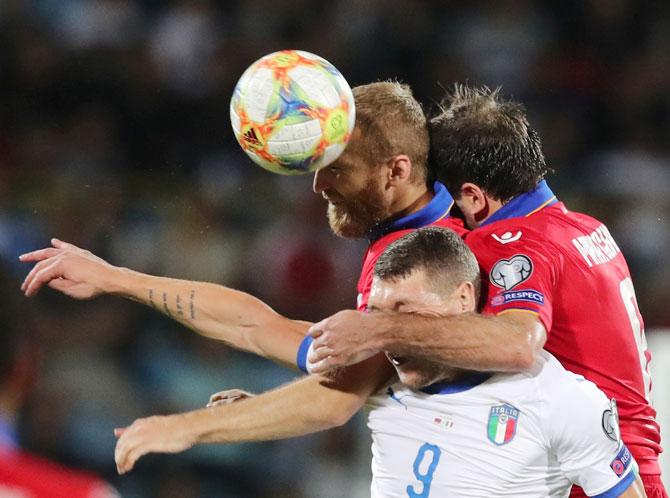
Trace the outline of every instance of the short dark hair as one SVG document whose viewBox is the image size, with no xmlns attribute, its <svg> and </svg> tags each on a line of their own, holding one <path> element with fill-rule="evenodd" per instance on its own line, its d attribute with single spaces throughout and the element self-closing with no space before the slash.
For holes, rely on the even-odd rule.
<svg viewBox="0 0 670 498">
<path fill-rule="evenodd" d="M 427 177 L 427 166 L 429 151 L 429 137 L 427 119 L 420 103 L 415 99 L 410 86 L 394 81 L 381 81 L 355 87 L 352 89 L 356 107 L 356 126 L 360 131 L 364 146 L 360 152 L 371 165 L 400 154 L 406 154 L 412 162 L 411 180 L 417 182 L 425 182 Z"/>
<path fill-rule="evenodd" d="M 434 289 L 438 292 L 450 291 L 462 282 L 470 282 L 474 285 L 477 299 L 480 291 L 480 272 L 478 263 L 473 253 L 456 233 L 449 229 L 438 227 L 424 227 L 413 231 L 390 244 L 377 260 L 374 269 L 374 276 L 385 281 L 393 281 L 407 277 L 416 270 L 424 271 Z"/>
<path fill-rule="evenodd" d="M 530 126 L 523 104 L 500 98 L 499 89 L 493 90 L 486 87 L 474 88 L 457 84 L 441 105 L 439 114 L 431 119 L 429 125 L 431 145 L 430 175 L 445 184 L 452 194 L 458 196 L 463 183 L 471 182 L 477 185 L 493 198 L 505 202 L 516 196 L 534 189 L 541 180 L 552 170 L 546 165 L 538 133 Z"/>
</svg>

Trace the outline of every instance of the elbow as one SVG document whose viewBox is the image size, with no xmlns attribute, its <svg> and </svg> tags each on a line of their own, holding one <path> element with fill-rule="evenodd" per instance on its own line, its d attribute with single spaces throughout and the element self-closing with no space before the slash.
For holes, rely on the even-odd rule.
<svg viewBox="0 0 670 498">
<path fill-rule="evenodd" d="M 352 418 L 355 413 L 350 411 L 340 410 L 333 415 L 330 419 L 330 427 L 333 428 L 340 427 L 346 424 Z"/>
<path fill-rule="evenodd" d="M 358 410 L 358 406 L 349 406 L 345 403 L 343 403 L 339 406 L 333 408 L 327 416 L 327 420 L 328 428 L 333 428 L 340 427 L 348 423 Z"/>
<path fill-rule="evenodd" d="M 322 406 L 314 413 L 310 424 L 314 427 L 318 427 L 321 431 L 343 426 L 353 417 L 360 407 L 358 404 L 345 401 L 340 401 L 342 402 L 334 403 L 327 408 Z"/>
<path fill-rule="evenodd" d="M 510 366 L 515 371 L 524 371 L 530 369 L 535 363 L 537 351 L 533 350 L 529 348 L 524 348 L 516 354 L 512 363 Z"/>
<path fill-rule="evenodd" d="M 516 342 L 513 354 L 509 357 L 512 360 L 509 366 L 512 371 L 524 371 L 532 368 L 536 361 L 537 356 L 542 349 L 546 341 L 546 332 L 543 325 L 539 322 L 535 320 L 527 326 L 520 329 L 517 337 L 520 339 Z"/>
</svg>

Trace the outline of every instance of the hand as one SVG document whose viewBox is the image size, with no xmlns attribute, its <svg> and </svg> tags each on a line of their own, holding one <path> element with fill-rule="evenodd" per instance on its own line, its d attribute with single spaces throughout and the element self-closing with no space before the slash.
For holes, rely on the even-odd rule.
<svg viewBox="0 0 670 498">
<path fill-rule="evenodd" d="M 27 297 L 34 296 L 45 284 L 75 299 L 88 299 L 108 291 L 107 287 L 110 278 L 114 272 L 120 270 L 90 252 L 70 244 L 53 238 L 51 242 L 53 247 L 41 249 L 24 254 L 18 258 L 23 262 L 37 262 L 22 284 L 21 289 Z"/>
<path fill-rule="evenodd" d="M 194 442 L 186 430 L 189 426 L 186 420 L 181 415 L 172 415 L 170 416 L 155 416 L 136 420 L 128 427 L 115 429 L 114 434 L 118 439 L 115 451 L 115 460 L 118 473 L 123 474 L 132 470 L 138 459 L 149 453 L 177 453 L 193 447 Z"/>
<path fill-rule="evenodd" d="M 243 399 L 248 398 L 256 396 L 255 395 L 242 390 L 236 389 L 231 389 L 218 392 L 210 396 L 209 401 L 206 406 L 211 407 L 230 404 Z"/>
<path fill-rule="evenodd" d="M 309 368 L 311 373 L 324 373 L 331 369 L 362 362 L 382 350 L 377 339 L 384 332 L 386 325 L 383 319 L 383 313 L 368 314 L 346 309 L 314 325 L 309 329 L 309 333 L 315 339 L 312 345 L 312 350 L 308 356 Z"/>
</svg>

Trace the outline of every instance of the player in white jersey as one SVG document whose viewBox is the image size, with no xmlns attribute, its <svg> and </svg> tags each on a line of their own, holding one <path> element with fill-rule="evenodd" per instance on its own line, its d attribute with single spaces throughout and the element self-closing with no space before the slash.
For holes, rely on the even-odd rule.
<svg viewBox="0 0 670 498">
<path fill-rule="evenodd" d="M 579 484 L 589 496 L 635 498 L 646 496 L 633 457 L 620 439 L 616 408 L 594 384 L 568 372 L 547 352 L 541 353 L 533 369 L 519 374 L 483 374 L 425 362 L 422 358 L 403 358 L 387 353 L 401 381 L 376 392 L 368 401 L 368 423 L 373 436 L 372 498 L 411 497 L 457 498 L 466 497 L 517 497 L 526 498 L 567 497 L 573 483 Z M 300 435 L 327 428 L 322 420 L 342 420 L 352 416 L 368 395 L 360 394 L 360 403 L 322 404 L 318 396 L 306 401 L 293 384 L 248 400 L 179 415 L 138 420 L 120 433 L 116 454 L 117 465 L 122 473 L 131 469 L 138 458 L 149 452 L 177 452 L 199 443 L 261 440 Z M 475 312 L 479 287 L 479 267 L 472 253 L 457 235 L 440 227 L 421 228 L 391 244 L 376 264 L 368 309 L 372 312 L 396 311 L 413 313 L 454 315 Z"/>
<path fill-rule="evenodd" d="M 573 482 L 582 486 L 590 496 L 621 496 L 636 478 L 636 464 L 618 436 L 615 403 L 611 403 L 594 384 L 566 371 L 550 353 L 542 352 L 532 371 L 520 374 L 496 374 L 485 380 L 481 375 L 427 389 L 433 394 L 407 388 L 401 382 L 370 398 L 368 423 L 373 437 L 373 472 L 372 497 L 548 497 L 567 497 Z"/>
<path fill-rule="evenodd" d="M 373 438 L 373 497 L 567 497 L 573 483 L 579 484 L 591 496 L 637 496 L 633 482 L 638 481 L 636 464 L 619 436 L 616 406 L 592 383 L 567 371 L 548 352 L 541 352 L 533 369 L 517 374 L 486 374 L 455 369 L 438 364 L 426 366 L 425 360 L 400 358 L 389 355 L 402 381 L 370 398 L 368 422 Z M 441 229 L 427 228 L 414 232 L 389 247 L 376 264 L 373 285 L 368 307 L 371 312 L 387 310 L 420 313 L 458 314 L 474 311 L 478 286 L 478 266 L 473 255 L 457 237 Z"/>
</svg>

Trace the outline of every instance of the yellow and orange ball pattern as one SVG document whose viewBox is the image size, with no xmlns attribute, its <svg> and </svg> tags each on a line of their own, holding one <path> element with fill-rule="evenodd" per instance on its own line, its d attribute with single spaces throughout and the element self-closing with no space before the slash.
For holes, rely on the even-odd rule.
<svg viewBox="0 0 670 498">
<path fill-rule="evenodd" d="M 231 124 L 237 141 L 245 152 L 255 163 L 272 172 L 288 175 L 303 174 L 312 172 L 333 162 L 342 153 L 353 131 L 355 120 L 355 107 L 352 92 L 347 82 L 338 70 L 325 59 L 307 52 L 295 50 L 283 50 L 265 56 L 255 62 L 245 71 L 236 85 L 230 105 Z"/>
</svg>

